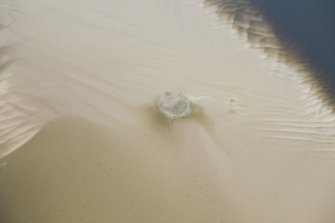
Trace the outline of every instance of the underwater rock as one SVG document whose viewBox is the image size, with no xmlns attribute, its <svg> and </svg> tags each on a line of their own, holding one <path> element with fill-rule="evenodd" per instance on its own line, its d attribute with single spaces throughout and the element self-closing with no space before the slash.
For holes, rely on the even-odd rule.
<svg viewBox="0 0 335 223">
<path fill-rule="evenodd" d="M 191 112 L 190 103 L 189 99 L 180 92 L 179 94 L 175 94 L 172 92 L 165 92 L 161 95 L 156 96 L 155 100 L 154 101 L 155 105 L 158 107 L 159 111 L 165 115 L 168 118 L 172 120 L 180 118 L 182 118 L 190 116 Z"/>
</svg>

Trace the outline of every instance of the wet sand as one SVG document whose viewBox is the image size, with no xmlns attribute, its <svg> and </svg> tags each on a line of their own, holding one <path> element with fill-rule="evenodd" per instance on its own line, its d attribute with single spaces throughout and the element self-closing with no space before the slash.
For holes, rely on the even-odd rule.
<svg viewBox="0 0 335 223">
<path fill-rule="evenodd" d="M 220 16 L 215 5 L 208 6 L 201 1 L 107 1 L 35 1 L 6 3 L 12 14 L 6 14 L 10 25 L 1 30 L 2 46 L 8 46 L 10 41 L 15 48 L 1 51 L 3 65 L 8 59 L 16 58 L 8 68 L 2 70 L 2 94 L 0 101 L 4 106 L 1 111 L 0 150 L 2 155 L 0 173 L 0 222 L 30 223 L 69 222 L 207 222 L 252 223 L 267 222 L 308 223 L 333 222 L 335 170 L 334 154 L 335 142 L 335 115 L 318 97 L 313 87 L 302 71 L 289 66 L 282 61 L 258 49 L 254 41 L 232 32 L 234 25 L 225 17 Z M 192 101 L 192 117 L 171 122 L 162 116 L 153 105 L 154 96 L 166 90 L 181 91 Z M 261 21 L 242 31 L 248 34 L 263 27 L 262 35 L 274 36 L 270 28 L 261 25 Z M 271 49 L 279 48 L 277 41 L 266 42 Z M 261 19 L 256 13 L 252 19 Z"/>
</svg>

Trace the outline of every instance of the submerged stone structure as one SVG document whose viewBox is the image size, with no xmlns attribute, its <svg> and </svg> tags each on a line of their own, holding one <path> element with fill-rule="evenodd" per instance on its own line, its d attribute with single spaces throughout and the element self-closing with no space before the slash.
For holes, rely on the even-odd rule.
<svg viewBox="0 0 335 223">
<path fill-rule="evenodd" d="M 167 91 L 160 95 L 156 96 L 154 102 L 157 107 L 162 114 L 168 118 L 172 120 L 187 117 L 191 115 L 191 111 L 190 102 L 188 98 L 181 92 L 178 94 L 176 94 L 172 92 Z"/>
</svg>

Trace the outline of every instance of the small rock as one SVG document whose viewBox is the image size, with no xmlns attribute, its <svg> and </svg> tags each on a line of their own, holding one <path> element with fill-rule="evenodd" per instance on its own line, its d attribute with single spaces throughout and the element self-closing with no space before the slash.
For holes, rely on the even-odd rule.
<svg viewBox="0 0 335 223">
<path fill-rule="evenodd" d="M 154 101 L 155 104 L 158 108 L 160 112 L 161 112 L 167 117 L 172 120 L 180 118 L 182 118 L 190 116 L 191 112 L 190 103 L 189 99 L 180 92 L 179 94 L 175 94 L 171 92 L 166 92 L 161 95 L 156 96 L 155 100 Z"/>
</svg>

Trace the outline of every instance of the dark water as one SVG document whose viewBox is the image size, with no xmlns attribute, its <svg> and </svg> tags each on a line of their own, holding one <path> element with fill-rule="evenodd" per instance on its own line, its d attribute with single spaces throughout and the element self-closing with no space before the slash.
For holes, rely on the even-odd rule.
<svg viewBox="0 0 335 223">
<path fill-rule="evenodd" d="M 321 85 L 322 88 L 334 104 L 335 102 L 335 0 L 250 0 L 254 6 L 260 10 L 271 25 L 276 35 L 284 44 L 287 49 L 292 50 L 301 58 L 310 65 L 313 71 L 312 74 Z"/>
<path fill-rule="evenodd" d="M 213 5 L 217 7 L 217 13 L 222 16 L 227 18 L 234 28 L 251 43 L 253 47 L 262 49 L 268 56 L 276 58 L 282 62 L 295 66 L 299 72 L 311 75 L 308 81 L 317 87 L 316 89 L 325 101 L 335 107 L 335 4 L 335 0 L 203 0 L 209 5 Z M 270 24 L 271 30 L 267 29 Z"/>
</svg>

